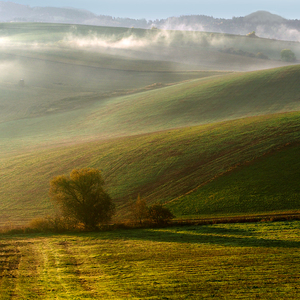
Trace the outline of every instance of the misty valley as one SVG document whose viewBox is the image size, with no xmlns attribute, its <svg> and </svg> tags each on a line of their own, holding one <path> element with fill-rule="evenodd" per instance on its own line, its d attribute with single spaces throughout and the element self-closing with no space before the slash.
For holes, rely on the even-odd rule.
<svg viewBox="0 0 300 300">
<path fill-rule="evenodd" d="M 131 26 L 103 26 L 47 22 L 0 22 L 0 299 L 271 299 L 299 299 L 300 196 L 300 84 L 300 42 L 278 31 L 278 39 L 272 38 L 258 26 L 248 32 L 220 32 L 222 28 L 232 28 L 233 24 L 244 24 L 243 30 L 250 29 L 254 19 L 267 14 L 257 13 L 241 19 L 216 25 L 216 19 L 208 21 L 220 30 L 190 30 L 190 18 L 164 20 L 139 28 Z M 285 29 L 293 23 L 268 15 L 275 22 L 285 22 Z M 185 27 L 179 26 L 178 20 L 184 21 Z"/>
</svg>

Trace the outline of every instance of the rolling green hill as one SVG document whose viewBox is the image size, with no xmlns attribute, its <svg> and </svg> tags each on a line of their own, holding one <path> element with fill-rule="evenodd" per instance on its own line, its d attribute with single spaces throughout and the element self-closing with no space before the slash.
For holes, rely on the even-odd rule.
<svg viewBox="0 0 300 300">
<path fill-rule="evenodd" d="M 254 54 L 261 52 L 268 56 L 271 60 L 280 60 L 280 50 L 288 48 L 295 52 L 297 57 L 300 57 L 300 43 L 259 38 L 250 38 L 246 36 L 194 31 L 149 30 L 142 29 L 78 25 L 58 24 L 28 23 L 0 23 L 0 36 L 14 43 L 40 43 L 50 45 L 56 44 L 62 46 L 78 46 L 90 50 L 109 48 L 109 52 L 114 51 L 125 54 L 128 56 L 151 59 L 166 58 L 166 60 L 184 61 L 194 65 L 213 66 L 217 67 L 217 65 L 231 67 L 242 68 L 246 66 L 257 65 L 267 65 L 267 61 L 245 57 L 239 60 L 239 55 L 232 55 L 220 52 L 219 50 L 232 48 Z M 236 60 L 235 67 L 231 64 Z"/>
<path fill-rule="evenodd" d="M 240 190 L 236 191 L 232 182 L 232 203 L 238 204 L 233 207 L 223 201 L 223 196 L 230 194 L 220 176 L 235 167 L 261 158 L 264 165 L 274 165 L 273 174 L 280 166 L 266 160 L 267 154 L 289 143 L 293 145 L 299 143 L 300 77 L 300 66 L 296 65 L 244 73 L 234 73 L 202 70 L 204 66 L 224 69 L 226 65 L 256 68 L 267 67 L 262 60 L 220 52 L 218 48 L 223 38 L 240 44 L 253 51 L 277 41 L 258 39 L 250 43 L 249 38 L 243 37 L 196 33 L 149 31 L 133 29 L 74 27 L 67 25 L 31 24 L 1 24 L 0 29 L 0 94 L 0 175 L 1 179 L 0 198 L 0 219 L 2 224 L 9 221 L 19 224 L 23 224 L 34 217 L 51 213 L 53 209 L 48 198 L 49 180 L 55 175 L 69 173 L 73 168 L 92 167 L 102 168 L 109 192 L 117 203 L 119 220 L 128 215 L 128 201 L 139 193 L 150 203 L 157 201 L 168 202 L 177 216 L 198 214 L 251 212 L 298 209 L 296 181 L 280 196 L 275 192 L 264 198 L 262 192 L 257 192 L 255 199 L 244 197 L 251 188 L 239 183 Z M 206 183 L 207 193 L 215 194 L 212 179 L 219 180 L 222 189 L 205 208 L 205 195 L 199 187 Z M 279 179 L 274 177 L 269 185 L 269 189 L 278 184 Z M 294 157 L 298 150 L 280 150 Z M 254 172 L 249 165 L 243 169 L 251 177 Z M 287 176 L 299 176 L 295 169 L 291 169 Z M 18 84 L 22 77 L 25 81 L 24 87 Z M 286 205 L 282 202 L 285 197 L 289 201 Z M 266 61 L 270 67 L 275 61 Z M 267 171 L 259 176 L 269 176 Z M 269 51 L 270 58 L 276 52 Z M 289 164 L 295 161 L 292 157 Z"/>
<path fill-rule="evenodd" d="M 0 228 L 27 224 L 30 220 L 52 214 L 54 210 L 48 195 L 50 180 L 55 176 L 68 173 L 75 168 L 91 167 L 101 169 L 108 191 L 117 207 L 116 221 L 129 218 L 130 205 L 138 194 L 150 204 L 162 200 L 178 218 L 195 218 L 242 214 L 300 212 L 300 160 L 300 65 L 243 73 L 204 71 L 204 66 L 208 69 L 242 70 L 263 68 L 282 64 L 220 52 L 218 48 L 231 45 L 253 52 L 263 49 L 271 59 L 277 59 L 279 48 L 289 46 L 297 50 L 300 44 L 204 33 L 163 32 L 159 31 L 81 26 L 38 24 L 0 24 Z M 162 297 L 190 298 L 195 297 L 224 298 L 254 297 L 298 299 L 299 221 L 291 222 L 197 226 L 112 231 L 95 233 L 53 235 L 1 236 L 1 298 L 36 299 L 54 297 L 84 298 L 88 299 Z M 144 42 L 148 47 L 120 48 L 128 42 Z M 18 84 L 22 77 L 25 81 L 24 87 Z M 101 50 L 103 42 L 111 44 Z M 74 45 L 74 36 L 80 37 Z"/>
<path fill-rule="evenodd" d="M 34 118 L 27 118 L 0 124 L 0 144 L 3 148 L 2 155 L 19 147 L 32 147 L 39 144 L 48 145 L 66 142 L 77 142 L 100 138 L 108 138 L 152 132 L 174 128 L 204 124 L 251 116 L 299 110 L 300 106 L 299 96 L 300 88 L 298 81 L 300 74 L 300 65 L 274 69 L 198 79 L 175 85 L 125 96 L 107 99 L 96 99 L 94 103 L 79 109 L 64 111 L 64 105 L 68 106 L 65 100 L 55 102 L 46 107 L 48 111 L 57 112 Z M 76 100 L 70 98 L 70 102 Z"/>
<path fill-rule="evenodd" d="M 205 62 L 214 61 L 216 69 L 225 62 L 232 66 L 236 64 L 242 67 L 249 58 L 220 52 L 218 48 L 225 37 L 233 43 L 258 50 L 263 46 L 273 49 L 270 45 L 275 44 L 279 47 L 288 46 L 285 42 L 260 39 L 251 39 L 244 37 L 193 32 L 164 31 L 67 25 L 59 24 L 0 24 L 0 144 L 3 156 L 15 149 L 22 149 L 40 144 L 46 145 L 70 141 L 131 135 L 225 120 L 260 114 L 298 110 L 298 89 L 297 78 L 299 71 L 298 65 L 283 69 L 277 69 L 246 74 L 240 73 L 230 75 L 226 72 L 199 70 L 205 67 L 198 59 Z M 263 60 L 256 60 L 252 68 L 265 68 Z M 20 78 L 25 80 L 25 87 L 18 86 Z M 210 38 L 216 44 L 207 43 Z"/>
<path fill-rule="evenodd" d="M 300 134 L 300 113 L 290 113 L 241 119 L 237 120 L 185 128 L 111 140 L 85 143 L 77 143 L 67 146 L 54 147 L 1 159 L 0 164 L 1 187 L 0 194 L 1 201 L 0 212 L 2 224 L 10 220 L 17 223 L 24 223 L 34 217 L 49 214 L 52 210 L 48 197 L 49 181 L 56 175 L 69 173 L 73 168 L 90 167 L 96 167 L 102 169 L 108 190 L 118 207 L 118 219 L 126 217 L 128 210 L 128 202 L 131 198 L 135 199 L 138 193 L 150 203 L 154 201 L 170 201 L 183 195 L 190 191 L 195 190 L 204 183 L 218 177 L 231 168 L 249 161 L 253 161 L 265 154 L 289 143 L 299 142 Z M 269 205 L 261 204 L 264 211 L 271 211 L 287 208 L 281 206 L 276 202 L 283 200 L 272 196 L 263 200 Z M 246 211 L 250 212 L 257 211 L 257 198 L 254 205 Z M 246 209 L 240 210 L 238 206 L 233 209 L 237 213 Z M 288 175 L 296 177 L 300 174 L 292 172 Z M 299 200 L 293 208 L 299 209 Z M 277 185 L 279 180 L 274 180 L 273 184 Z M 291 190 L 291 197 L 296 190 Z M 219 205 L 217 201 L 216 210 Z"/>
<path fill-rule="evenodd" d="M 300 57 L 300 44 L 287 42 L 262 39 L 251 39 L 241 36 L 214 34 L 209 33 L 116 28 L 59 24 L 15 23 L 1 23 L 0 28 L 0 69 L 1 107 L 0 122 L 43 115 L 49 113 L 64 111 L 84 107 L 102 99 L 123 94 L 141 91 L 146 87 L 155 84 L 163 85 L 223 73 L 213 72 L 203 72 L 203 70 L 251 70 L 268 68 L 286 64 L 278 61 L 280 57 L 280 51 L 284 48 L 291 48 Z M 264 60 L 241 56 L 220 51 L 234 46 L 241 50 L 253 53 L 264 52 L 274 60 Z M 24 79 L 26 88 L 20 89 L 18 85 L 20 79 Z"/>
<path fill-rule="evenodd" d="M 129 94 L 160 87 L 182 81 L 210 76 L 227 74 L 225 72 L 203 71 L 191 71 L 189 66 L 177 63 L 158 61 L 149 61 L 119 57 L 114 55 L 86 53 L 84 51 L 59 49 L 53 50 L 47 48 L 42 50 L 28 49 L 19 50 L 1 54 L 0 48 L 0 88 L 1 96 L 0 103 L 1 107 L 0 118 L 0 123 L 25 118 L 29 118 L 87 107 L 94 103 L 112 97 Z M 20 78 L 24 80 L 24 87 L 19 85 Z"/>
<path fill-rule="evenodd" d="M 300 165 L 299 160 L 300 148 L 299 142 L 294 145 L 289 145 L 272 153 L 238 167 L 196 190 L 173 201 L 168 205 L 176 215 L 178 217 L 191 217 L 203 215 L 213 215 L 242 213 L 253 213 L 264 212 L 272 210 L 276 211 L 289 210 L 300 210 Z"/>
</svg>

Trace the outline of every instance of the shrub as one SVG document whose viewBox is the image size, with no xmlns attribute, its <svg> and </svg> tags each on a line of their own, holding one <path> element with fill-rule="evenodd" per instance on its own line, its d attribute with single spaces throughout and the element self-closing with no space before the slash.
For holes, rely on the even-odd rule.
<svg viewBox="0 0 300 300">
<path fill-rule="evenodd" d="M 148 210 L 148 217 L 149 221 L 159 225 L 167 224 L 170 220 L 174 218 L 174 216 L 168 208 L 159 203 L 158 203 L 151 205 Z"/>
<path fill-rule="evenodd" d="M 296 57 L 294 53 L 289 49 L 283 49 L 281 52 L 281 59 L 282 61 L 291 62 L 296 61 Z"/>
<path fill-rule="evenodd" d="M 263 53 L 262 52 L 258 52 L 255 56 L 256 58 L 263 59 L 269 59 L 269 57 Z"/>
<path fill-rule="evenodd" d="M 256 32 L 254 31 L 253 31 L 249 33 L 245 36 L 252 38 L 257 38 Z"/>
<path fill-rule="evenodd" d="M 50 216 L 43 218 L 37 218 L 32 220 L 29 224 L 29 228 L 36 231 L 41 232 L 59 232 L 68 231 L 72 230 L 79 229 L 78 224 L 75 223 L 74 220 L 61 216 L 55 215 L 57 216 L 50 217 Z"/>
</svg>

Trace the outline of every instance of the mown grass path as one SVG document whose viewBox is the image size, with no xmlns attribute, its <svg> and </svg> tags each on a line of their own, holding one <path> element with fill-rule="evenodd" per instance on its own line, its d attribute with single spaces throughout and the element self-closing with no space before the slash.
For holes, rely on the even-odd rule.
<svg viewBox="0 0 300 300">
<path fill-rule="evenodd" d="M 0 299 L 214 299 L 299 299 L 300 295 L 299 281 L 300 245 L 300 221 L 288 222 L 244 224 L 224 224 L 205 226 L 176 227 L 160 229 L 145 229 L 107 232 L 58 235 L 1 236 L 0 241 L 0 258 L 1 262 L 0 285 Z"/>
</svg>

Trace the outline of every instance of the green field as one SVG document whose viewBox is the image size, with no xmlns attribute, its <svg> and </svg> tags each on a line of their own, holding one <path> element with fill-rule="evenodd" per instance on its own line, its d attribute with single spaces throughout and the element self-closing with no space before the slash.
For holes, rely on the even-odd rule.
<svg viewBox="0 0 300 300">
<path fill-rule="evenodd" d="M 128 203 L 140 193 L 150 204 L 156 201 L 168 202 L 178 217 L 198 216 L 219 213 L 254 213 L 262 211 L 299 210 L 296 183 L 299 176 L 295 168 L 287 169 L 287 177 L 292 177 L 289 187 L 279 195 L 276 188 L 281 179 L 269 176 L 280 167 L 273 156 L 269 158 L 268 153 L 280 148 L 283 154 L 292 152 L 289 164 L 297 165 L 297 149 L 282 149 L 288 143 L 295 147 L 299 141 L 299 86 L 300 66 L 296 65 L 249 72 L 232 72 L 232 70 L 253 70 L 282 65 L 277 54 L 280 49 L 289 47 L 300 57 L 299 43 L 293 43 L 228 35 L 194 32 L 164 31 L 48 24 L 0 24 L 0 65 L 2 72 L 0 76 L 0 140 L 1 156 L 0 223 L 24 224 L 33 217 L 47 215 L 53 211 L 48 195 L 49 182 L 53 176 L 69 173 L 73 168 L 94 167 L 101 169 L 109 191 L 117 205 L 117 221 L 128 217 Z M 263 52 L 270 56 L 270 61 L 219 52 L 224 43 L 252 53 Z M 251 187 L 240 181 L 238 191 L 234 183 L 243 170 L 245 178 L 270 178 L 270 183 L 260 180 L 255 193 L 249 193 Z M 266 170 L 249 168 L 262 157 Z M 226 190 L 226 177 L 231 190 Z M 23 87 L 19 83 L 21 77 L 25 82 Z M 231 199 L 229 204 L 222 198 Z M 267 193 L 264 184 L 269 186 Z M 234 168 L 232 174 L 226 173 Z"/>
<path fill-rule="evenodd" d="M 15 43 L 42 43 L 48 45 L 70 46 L 80 45 L 89 50 L 106 46 L 117 53 L 125 54 L 130 57 L 147 58 L 152 58 L 156 60 L 160 57 L 165 59 L 167 57 L 177 61 L 183 61 L 198 65 L 201 64 L 211 69 L 219 64 L 224 67 L 241 68 L 248 66 L 261 64 L 261 68 L 268 63 L 263 60 L 246 57 L 239 58 L 239 56 L 221 53 L 217 50 L 232 47 L 255 54 L 261 52 L 268 56 L 272 60 L 280 60 L 280 50 L 288 48 L 295 52 L 296 56 L 300 58 L 300 43 L 294 42 L 273 40 L 261 38 L 250 38 L 245 36 L 215 33 L 184 31 L 156 30 L 147 30 L 135 28 L 125 28 L 56 24 L 18 23 L 2 23 L 0 26 L 0 33 L 5 42 L 8 40 Z M 129 40 L 131 44 L 127 43 Z"/>
<path fill-rule="evenodd" d="M 100 103 L 109 98 L 153 89 L 188 80 L 227 73 L 212 71 L 198 71 L 188 66 L 170 62 L 157 61 L 153 62 L 127 58 L 106 54 L 95 54 L 77 50 L 67 49 L 44 49 L 40 50 L 28 49 L 24 46 L 23 50 L 18 49 L 15 54 L 13 50 L 8 49 L 9 54 L 3 54 L 2 58 L 0 46 L 0 66 L 2 71 L 0 75 L 1 109 L 0 118 L 0 123 L 23 118 L 29 118 L 51 114 L 71 111 L 89 106 L 94 103 Z M 18 84 L 20 79 L 24 79 L 25 86 L 21 88 Z"/>
<path fill-rule="evenodd" d="M 223 218 L 267 215 L 266 220 L 272 220 L 272 214 L 299 213 L 300 145 L 300 65 L 287 66 L 280 59 L 280 50 L 290 48 L 300 59 L 300 43 L 289 42 L 214 33 L 150 30 L 53 24 L 8 23 L 0 26 L 0 228 L 0 299 L 299 299 L 299 269 L 300 221 L 250 223 L 179 226 L 180 222 L 189 219 Z M 99 168 L 102 172 L 106 189 L 117 208 L 112 223 L 127 222 L 130 217 L 130 204 L 140 195 L 149 204 L 162 201 L 174 214 L 178 223 L 172 227 L 56 234 L 42 233 L 34 234 L 25 228 L 32 219 L 45 217 L 55 212 L 48 195 L 50 181 L 54 176 L 71 173 L 73 168 Z M 270 58 L 260 59 L 223 52 L 230 47 L 254 54 L 261 52 Z M 121 228 L 121 224 L 107 228 Z"/>
<path fill-rule="evenodd" d="M 300 151 L 299 143 L 298 145 L 287 146 L 282 149 L 266 155 L 258 159 L 235 168 L 227 172 L 218 178 L 198 189 L 173 201 L 168 205 L 177 217 L 192 217 L 196 215 L 205 215 L 234 214 L 238 212 L 241 214 L 264 212 L 272 210 L 277 211 L 300 210 L 299 194 L 300 190 L 299 182 L 300 174 L 300 167 L 298 158 Z"/>
<path fill-rule="evenodd" d="M 106 183 L 106 188 L 118 206 L 117 213 L 118 219 L 126 217 L 128 212 L 128 202 L 131 198 L 136 199 L 138 193 L 150 203 L 156 201 L 170 201 L 200 187 L 205 183 L 219 176 L 240 164 L 253 161 L 289 143 L 299 143 L 300 125 L 298 112 L 293 113 L 247 118 L 225 122 L 165 131 L 137 136 L 107 140 L 56 146 L 4 158 L 0 160 L 2 166 L 0 173 L 2 184 L 0 192 L 1 202 L 0 210 L 2 218 L 2 225 L 10 221 L 18 224 L 22 224 L 37 216 L 47 215 L 52 211 L 48 196 L 49 182 L 54 176 L 61 174 L 68 174 L 73 168 L 94 167 L 101 169 Z M 294 167 L 288 175 L 294 178 L 290 183 L 296 185 L 300 174 Z M 267 206 L 267 212 L 286 208 L 275 201 L 272 205 Z M 243 207 L 235 206 L 235 213 L 246 212 Z M 255 205 L 247 209 L 248 213 L 257 212 Z M 297 150 L 291 159 L 297 165 Z M 297 200 L 293 209 L 299 209 L 299 201 Z M 275 188 L 278 183 L 275 179 L 273 183 Z M 255 202 L 261 199 L 258 193 Z M 295 186 L 289 197 L 295 191 Z M 262 204 L 265 210 L 267 204 Z M 266 174 L 262 173 L 255 176 Z"/>
<path fill-rule="evenodd" d="M 183 83 L 158 89 L 110 99 L 94 98 L 90 96 L 93 103 L 86 102 L 87 98 L 72 98 L 50 103 L 44 101 L 38 104 L 36 99 L 32 104 L 33 108 L 30 107 L 30 102 L 17 98 L 17 106 L 11 102 L 7 105 L 7 109 L 13 114 L 23 113 L 28 111 L 39 112 L 43 116 L 35 117 L 27 116 L 22 119 L 8 121 L 0 124 L 0 144 L 3 148 L 2 155 L 15 149 L 36 146 L 40 144 L 59 144 L 63 142 L 76 141 L 80 142 L 86 140 L 124 136 L 158 131 L 182 127 L 252 116 L 299 110 L 299 90 L 298 77 L 300 73 L 300 66 L 286 67 L 254 72 L 211 76 L 207 78 L 196 79 Z M 72 105 L 78 105 L 78 109 L 72 109 Z"/>
<path fill-rule="evenodd" d="M 67 25 L 61 24 L 0 23 L 0 109 L 0 144 L 3 156 L 8 148 L 9 152 L 14 148 L 32 147 L 40 143 L 59 143 L 79 136 L 82 140 L 103 137 L 123 136 L 232 119 L 261 114 L 299 110 L 297 75 L 300 71 L 298 66 L 287 69 L 276 69 L 259 73 L 239 73 L 228 75 L 228 71 L 236 70 L 235 65 L 245 70 L 263 69 L 283 65 L 278 56 L 282 48 L 291 48 L 300 57 L 299 43 L 293 43 L 263 39 L 251 39 L 239 36 L 193 32 L 166 31 Z M 263 60 L 229 54 L 218 51 L 225 44 L 229 47 L 236 45 L 241 49 L 253 52 L 267 51 L 272 60 Z M 19 86 L 20 79 L 24 79 L 24 87 Z"/>
<path fill-rule="evenodd" d="M 299 269 L 300 221 L 288 222 L 177 227 L 161 229 L 149 229 L 63 235 L 36 235 L 0 237 L 0 288 L 1 292 L 0 299 L 217 299 L 299 299 Z"/>
</svg>

